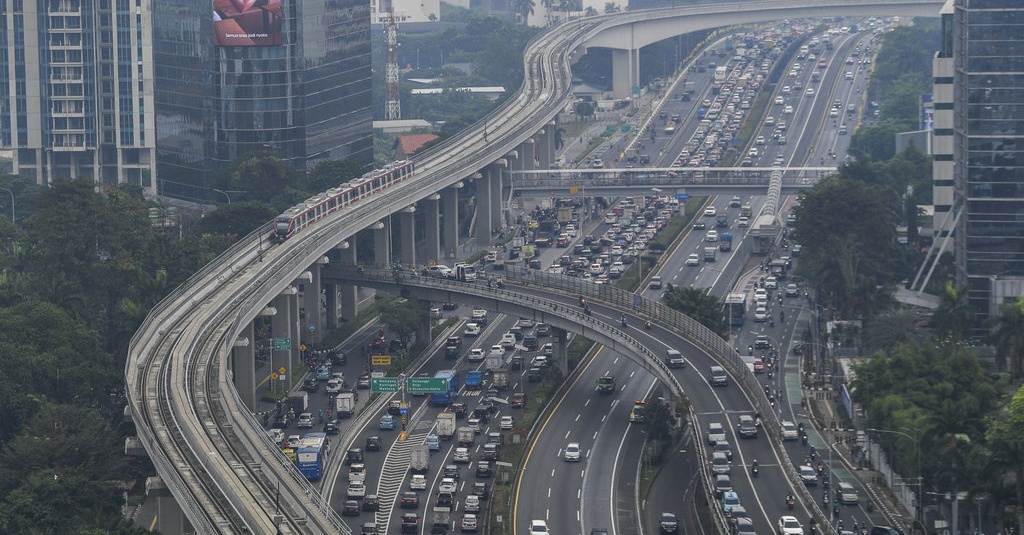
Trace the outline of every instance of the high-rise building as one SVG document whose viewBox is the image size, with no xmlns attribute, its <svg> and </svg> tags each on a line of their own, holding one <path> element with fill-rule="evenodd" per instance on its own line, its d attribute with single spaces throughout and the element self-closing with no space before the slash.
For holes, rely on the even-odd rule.
<svg viewBox="0 0 1024 535">
<path fill-rule="evenodd" d="M 344 0 L 179 0 L 155 3 L 153 49 L 155 63 L 158 178 L 160 193 L 195 200 L 225 200 L 212 192 L 212 175 L 234 159 L 252 154 L 272 154 L 296 169 L 308 170 L 324 160 L 353 159 L 368 166 L 372 163 L 370 7 L 366 1 Z"/>
<path fill-rule="evenodd" d="M 153 173 L 156 141 L 154 116 L 150 0 L 0 0 L 0 147 L 13 153 L 13 172 L 45 185 L 60 179 L 85 178 L 104 184 L 128 183 L 138 185 L 150 194 L 155 192 Z"/>
<path fill-rule="evenodd" d="M 982 321 L 994 314 L 999 304 L 1024 294 L 1024 41 L 1021 30 L 1024 26 L 1024 4 L 1019 0 L 954 0 L 952 21 L 953 93 L 952 123 L 954 212 L 959 211 L 954 232 L 957 284 L 967 288 L 968 299 Z"/>
</svg>

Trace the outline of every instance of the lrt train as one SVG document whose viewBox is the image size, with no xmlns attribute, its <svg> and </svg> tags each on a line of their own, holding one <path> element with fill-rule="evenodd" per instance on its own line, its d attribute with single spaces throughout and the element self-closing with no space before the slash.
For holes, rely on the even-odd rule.
<svg viewBox="0 0 1024 535">
<path fill-rule="evenodd" d="M 383 168 L 368 172 L 356 179 L 316 195 L 289 209 L 276 218 L 275 237 L 278 243 L 283 242 L 302 230 L 327 216 L 412 177 L 414 170 L 414 162 L 410 160 L 401 160 L 389 164 Z"/>
</svg>

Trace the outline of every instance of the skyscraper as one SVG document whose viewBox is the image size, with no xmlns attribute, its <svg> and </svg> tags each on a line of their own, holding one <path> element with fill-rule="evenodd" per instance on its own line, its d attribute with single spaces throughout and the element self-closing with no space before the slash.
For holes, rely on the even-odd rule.
<svg viewBox="0 0 1024 535">
<path fill-rule="evenodd" d="M 150 0 L 0 0 L 0 148 L 13 152 L 14 172 L 44 185 L 60 179 L 83 178 L 106 184 L 128 183 L 138 185 L 151 194 L 156 191 L 152 173 L 156 142 L 153 97 Z"/>
<path fill-rule="evenodd" d="M 351 0 L 180 0 L 155 3 L 154 53 L 156 82 L 157 152 L 160 193 L 197 200 L 210 200 L 211 174 L 234 159 L 249 154 L 264 153 L 274 155 L 296 169 L 309 169 L 326 160 L 350 158 L 369 166 L 372 162 L 370 3 Z"/>
<path fill-rule="evenodd" d="M 1024 293 L 1024 37 L 1024 4 L 1019 0 L 955 0 L 952 20 L 953 76 L 953 211 L 961 211 L 955 229 L 957 285 L 967 287 L 969 301 L 982 321 L 991 316 L 1000 304 Z"/>
</svg>

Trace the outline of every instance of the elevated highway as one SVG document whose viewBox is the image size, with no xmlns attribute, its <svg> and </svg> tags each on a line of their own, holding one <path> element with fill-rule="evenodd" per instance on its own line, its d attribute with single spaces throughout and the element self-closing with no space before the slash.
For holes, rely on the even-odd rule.
<svg viewBox="0 0 1024 535">
<path fill-rule="evenodd" d="M 138 440 L 152 460 L 161 479 L 176 500 L 196 533 L 346 533 L 351 532 L 311 485 L 296 473 L 245 407 L 232 384 L 229 357 L 234 346 L 254 343 L 246 337 L 248 326 L 271 302 L 331 249 L 374 222 L 500 162 L 551 125 L 569 95 L 570 64 L 583 55 L 588 46 L 621 46 L 622 33 L 627 31 L 629 47 L 639 46 L 642 26 L 680 23 L 671 35 L 727 24 L 807 16 L 935 14 L 942 3 L 934 0 L 872 1 L 845 0 L 808 5 L 802 1 L 724 3 L 587 18 L 562 24 L 536 37 L 525 52 L 526 80 L 515 96 L 477 125 L 417 158 L 416 177 L 325 218 L 282 244 L 275 246 L 270 222 L 237 243 L 187 281 L 153 309 L 132 341 L 125 370 L 129 414 L 137 426 Z M 569 330 L 583 330 L 600 342 L 627 349 L 657 372 L 657 359 L 627 333 L 531 295 L 506 290 L 501 300 L 525 309 L 548 309 Z M 641 301 L 644 311 L 665 328 L 682 329 L 714 358 L 729 366 L 740 382 L 747 372 L 722 340 L 694 328 L 690 319 Z M 542 293 L 571 299 L 570 292 L 582 292 L 613 307 L 632 308 L 632 294 L 616 293 L 605 287 L 560 287 L 557 279 L 542 279 L 530 284 L 553 285 Z M 458 291 L 442 282 L 419 278 L 421 286 L 440 291 Z M 657 374 L 678 392 L 679 388 L 669 375 Z M 750 397 L 764 400 L 754 387 Z"/>
</svg>

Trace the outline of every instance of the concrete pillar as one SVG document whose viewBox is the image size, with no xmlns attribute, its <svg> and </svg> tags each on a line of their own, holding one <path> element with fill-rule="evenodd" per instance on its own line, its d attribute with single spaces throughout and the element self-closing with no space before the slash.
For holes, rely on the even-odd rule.
<svg viewBox="0 0 1024 535">
<path fill-rule="evenodd" d="M 477 243 L 482 246 L 490 243 L 493 232 L 492 214 L 493 204 L 491 199 L 492 195 L 492 175 L 499 173 L 498 167 L 494 165 L 490 165 L 484 169 L 481 177 L 476 180 L 476 194 L 475 203 L 476 207 L 475 222 L 475 235 Z"/>
<path fill-rule="evenodd" d="M 445 264 L 445 259 L 441 247 L 440 224 L 440 195 L 434 194 L 422 200 L 421 204 L 424 211 L 424 221 L 425 231 L 423 253 L 422 258 L 425 263 L 435 261 L 440 264 Z"/>
<path fill-rule="evenodd" d="M 415 206 L 409 206 L 398 212 L 399 224 L 399 239 L 400 245 L 399 260 L 406 266 L 413 267 L 417 266 L 416 249 L 415 216 Z"/>
<path fill-rule="evenodd" d="M 157 507 L 156 516 L 156 528 L 159 532 L 171 534 L 193 532 L 194 530 L 183 511 L 159 476 L 154 476 L 146 479 L 146 496 L 155 498 Z M 142 526 L 149 526 L 152 520 L 143 518 Z"/>
<path fill-rule="evenodd" d="M 442 240 L 445 257 L 449 259 L 449 263 L 454 263 L 459 245 L 458 234 L 458 189 L 462 187 L 462 183 L 460 182 L 441 191 L 441 198 L 443 217 Z"/>
<path fill-rule="evenodd" d="M 325 325 L 328 330 L 332 330 L 337 328 L 339 315 L 338 301 L 339 285 L 335 284 L 325 284 L 324 289 L 326 304 L 325 309 Z"/>
<path fill-rule="evenodd" d="M 555 338 L 555 349 L 553 357 L 557 364 L 558 368 L 562 374 L 562 377 L 568 377 L 568 363 L 567 358 L 568 340 L 567 331 L 557 328 L 552 327 L 552 333 Z"/>
<path fill-rule="evenodd" d="M 372 226 L 374 233 L 374 264 L 379 267 L 384 267 L 390 264 L 390 240 L 391 232 L 390 217 L 386 217 Z"/>
<path fill-rule="evenodd" d="M 309 344 L 315 344 L 321 341 L 324 334 L 325 326 L 322 302 L 321 267 L 328 262 L 326 256 L 322 258 L 309 267 L 309 280 L 304 283 L 305 287 L 302 305 L 305 311 L 305 319 L 303 327 L 303 339 Z"/>
<path fill-rule="evenodd" d="M 279 373 L 280 368 L 284 367 L 287 378 L 293 371 L 292 363 L 298 353 L 299 339 L 298 334 L 295 330 L 295 320 L 292 316 L 297 310 L 297 306 L 292 303 L 297 303 L 297 289 L 293 286 L 288 286 L 271 303 L 274 310 L 271 325 L 272 338 L 279 339 L 289 339 L 291 343 L 291 350 L 276 350 L 271 347 L 271 367 L 272 373 Z M 276 382 L 271 386 L 282 398 L 290 382 Z"/>
<path fill-rule="evenodd" d="M 537 165 L 539 169 L 550 169 L 554 161 L 555 145 L 557 126 L 557 121 L 550 121 L 539 134 L 537 138 L 536 149 Z"/>
<path fill-rule="evenodd" d="M 499 167 L 497 172 L 492 177 L 490 202 L 491 200 L 491 216 L 492 230 L 501 228 L 502 224 L 505 192 L 505 184 L 510 184 L 510 174 L 511 170 L 520 168 L 518 152 L 513 151 L 506 158 L 507 164 L 503 167 Z"/>
<path fill-rule="evenodd" d="M 358 285 L 341 284 L 339 289 L 341 310 L 340 316 L 349 319 L 354 318 L 357 313 L 358 291 Z M 356 259 L 356 249 L 354 241 L 346 241 L 341 244 L 340 249 L 341 265 L 350 265 L 355 263 Z"/>
<path fill-rule="evenodd" d="M 537 144 L 535 138 L 529 138 L 519 147 L 520 155 L 519 170 L 525 170 L 527 171 L 536 169 L 536 152 Z M 522 176 L 514 176 L 513 179 L 519 178 Z"/>
<path fill-rule="evenodd" d="M 232 351 L 232 365 L 233 381 L 240 398 L 251 410 L 255 410 L 257 397 L 256 392 L 255 370 L 256 364 L 254 329 L 254 325 L 250 322 L 235 341 Z"/>
<path fill-rule="evenodd" d="M 639 84 L 639 48 L 632 49 L 612 49 L 612 58 L 613 96 L 616 98 L 626 98 L 632 96 L 632 88 Z"/>
</svg>

